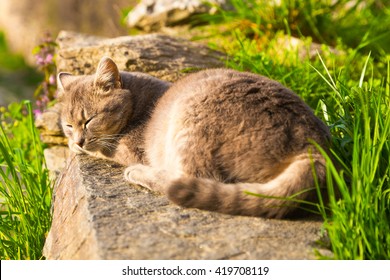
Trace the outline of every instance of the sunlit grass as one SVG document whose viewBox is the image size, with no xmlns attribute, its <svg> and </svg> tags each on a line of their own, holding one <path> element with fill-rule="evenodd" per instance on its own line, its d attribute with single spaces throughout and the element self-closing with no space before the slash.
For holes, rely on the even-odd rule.
<svg viewBox="0 0 390 280">
<path fill-rule="evenodd" d="M 390 96 L 389 85 L 390 69 L 388 68 L 387 76 L 380 81 L 376 80 L 368 72 L 369 58 L 367 58 L 365 66 L 362 70 L 360 80 L 352 87 L 343 86 L 344 81 L 331 81 L 331 77 L 323 77 L 329 84 L 333 84 L 332 91 L 340 106 L 332 108 L 328 106 L 324 107 L 333 125 L 333 129 L 335 145 L 333 152 L 339 163 L 342 167 L 341 171 L 335 168 L 335 164 L 328 160 L 327 165 L 329 178 L 328 182 L 330 215 L 323 211 L 325 226 L 331 241 L 331 246 L 336 258 L 341 259 L 390 259 L 390 238 L 389 234 L 390 226 L 390 144 L 389 140 L 390 132 Z M 337 191 L 341 195 L 339 200 L 332 194 Z M 321 205 L 324 211 L 325 205 Z M 347 145 L 348 149 L 342 146 Z"/>
<path fill-rule="evenodd" d="M 1 117 L 2 121 L 0 129 L 0 213 L 0 259 L 41 259 L 45 236 L 50 226 L 51 220 L 50 210 L 51 200 L 51 186 L 43 156 L 43 148 L 34 124 L 30 102 L 10 105 L 9 109 L 2 108 Z"/>
</svg>

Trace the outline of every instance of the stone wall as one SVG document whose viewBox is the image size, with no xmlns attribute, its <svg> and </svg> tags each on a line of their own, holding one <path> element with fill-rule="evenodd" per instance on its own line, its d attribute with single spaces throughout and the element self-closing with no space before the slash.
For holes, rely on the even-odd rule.
<svg viewBox="0 0 390 280">
<path fill-rule="evenodd" d="M 226 215 L 193 209 L 184 209 L 169 202 L 164 196 L 152 193 L 145 189 L 127 183 L 123 178 L 124 167 L 112 162 L 92 158 L 88 156 L 76 156 L 69 153 L 59 125 L 59 108 L 53 107 L 36 122 L 42 131 L 43 139 L 52 146 L 45 153 L 46 159 L 52 163 L 50 167 L 58 175 L 53 198 L 53 222 L 45 244 L 44 254 L 47 259 L 314 259 L 316 249 L 325 254 L 331 254 L 328 250 L 318 247 L 317 242 L 321 237 L 321 220 L 315 219 L 288 221 Z M 109 55 L 117 62 L 121 70 L 133 70 L 142 71 L 170 81 L 174 81 L 188 72 L 213 67 L 222 67 L 223 63 L 218 59 L 224 55 L 211 50 L 204 46 L 168 36 L 154 35 L 105 39 L 67 32 L 61 32 L 59 37 L 60 47 L 58 54 L 58 63 L 60 70 L 80 74 L 93 73 L 100 56 Z"/>
</svg>

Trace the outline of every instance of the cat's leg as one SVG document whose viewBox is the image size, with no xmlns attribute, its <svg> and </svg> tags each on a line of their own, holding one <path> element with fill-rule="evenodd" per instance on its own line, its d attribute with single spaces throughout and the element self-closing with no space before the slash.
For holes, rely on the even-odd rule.
<svg viewBox="0 0 390 280">
<path fill-rule="evenodd" d="M 126 168 L 124 174 L 125 179 L 132 184 L 136 184 L 149 189 L 149 190 L 158 192 L 162 193 L 166 193 L 166 190 L 168 186 L 169 179 L 169 175 L 166 171 L 148 166 L 140 164 L 135 164 L 137 165 L 132 165 Z"/>
</svg>

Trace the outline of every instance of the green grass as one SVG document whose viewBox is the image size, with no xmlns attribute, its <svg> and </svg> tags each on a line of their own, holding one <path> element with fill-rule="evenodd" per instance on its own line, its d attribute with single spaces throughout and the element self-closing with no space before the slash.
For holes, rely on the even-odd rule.
<svg viewBox="0 0 390 280">
<path fill-rule="evenodd" d="M 282 1 L 278 4 L 272 4 L 278 1 L 258 0 L 230 0 L 232 9 L 226 11 L 222 10 L 217 14 L 212 16 L 206 15 L 200 15 L 199 20 L 216 24 L 220 23 L 229 24 L 229 28 L 222 35 L 228 35 L 231 29 L 241 30 L 248 38 L 256 38 L 265 41 L 274 35 L 275 31 L 283 30 L 296 37 L 311 37 L 314 42 L 335 46 L 341 43 L 347 47 L 364 49 L 368 52 L 375 52 L 375 56 L 390 51 L 390 8 L 385 0 L 359 0 L 355 1 L 345 0 L 330 1 L 326 0 L 302 0 Z"/>
<path fill-rule="evenodd" d="M 329 204 L 320 203 L 317 208 L 324 218 L 324 224 L 335 259 L 390 259 L 390 149 L 389 137 L 390 133 L 390 92 L 389 88 L 390 74 L 389 62 L 390 58 L 390 7 L 386 7 L 382 1 L 356 1 L 356 5 L 348 6 L 346 1 L 334 1 L 332 6 L 329 1 L 302 0 L 298 1 L 282 1 L 280 6 L 271 6 L 270 1 L 248 0 L 244 2 L 232 0 L 233 11 L 222 11 L 214 16 L 203 16 L 201 20 L 207 20 L 212 23 L 212 27 L 206 27 L 207 34 L 203 36 L 212 47 L 228 52 L 227 67 L 261 74 L 279 81 L 296 92 L 314 109 L 316 114 L 330 127 L 332 135 L 332 151 L 335 161 L 327 160 Z M 290 49 L 280 43 L 280 38 L 290 38 L 297 35 L 304 43 L 299 50 Z M 299 52 L 304 48 L 308 49 L 312 41 L 328 44 L 320 49 L 321 54 L 302 56 Z"/>
<path fill-rule="evenodd" d="M 389 140 L 390 132 L 390 92 L 389 88 L 390 66 L 389 62 L 387 76 L 380 80 L 374 79 L 371 68 L 371 74 L 367 73 L 369 64 L 369 56 L 362 71 L 360 81 L 351 87 L 346 87 L 343 80 L 337 81 L 330 76 L 323 77 L 333 90 L 333 97 L 337 99 L 338 107 L 324 106 L 324 110 L 329 117 L 335 143 L 333 151 L 335 157 L 343 168 L 341 172 L 336 168 L 334 163 L 328 159 L 327 164 L 329 178 L 328 187 L 330 202 L 328 206 L 322 205 L 321 210 L 325 220 L 325 224 L 331 243 L 332 250 L 338 259 L 390 259 L 390 165 L 390 144 Z M 332 210 L 330 215 L 325 212 L 325 206 Z M 336 199 L 334 195 L 336 191 L 340 193 L 340 199 Z"/>
<path fill-rule="evenodd" d="M 43 155 L 43 148 L 34 124 L 30 102 L 12 103 L 8 109 L 1 108 L 0 147 L 1 152 L 0 159 L 0 259 L 41 259 L 45 236 L 48 231 L 51 221 L 50 209 L 51 201 L 51 186 Z"/>
</svg>

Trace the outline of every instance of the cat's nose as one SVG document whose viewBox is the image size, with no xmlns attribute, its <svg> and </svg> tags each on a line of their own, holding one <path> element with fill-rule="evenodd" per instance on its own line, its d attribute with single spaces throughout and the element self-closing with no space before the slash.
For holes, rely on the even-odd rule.
<svg viewBox="0 0 390 280">
<path fill-rule="evenodd" d="M 81 136 L 83 135 L 75 135 L 74 139 L 74 143 L 81 148 L 83 147 L 85 141 L 84 137 Z"/>
<path fill-rule="evenodd" d="M 80 147 L 82 147 L 85 141 L 83 138 L 78 138 L 80 139 L 76 139 L 74 143 Z"/>
</svg>

